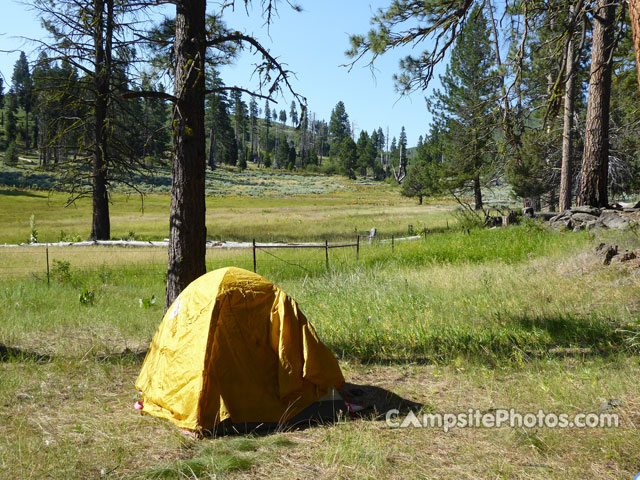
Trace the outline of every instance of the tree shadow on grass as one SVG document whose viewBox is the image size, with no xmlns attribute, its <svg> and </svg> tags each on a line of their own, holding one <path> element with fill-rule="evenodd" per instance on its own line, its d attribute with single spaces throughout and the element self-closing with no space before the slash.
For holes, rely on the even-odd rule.
<svg viewBox="0 0 640 480">
<path fill-rule="evenodd" d="M 544 315 L 533 315 L 525 314 L 513 317 L 509 319 L 524 332 L 542 337 L 544 350 L 557 351 L 576 349 L 588 349 L 594 353 L 605 353 L 618 350 L 627 347 L 626 337 L 623 332 L 626 327 L 614 321 L 590 315 L 576 315 L 570 314 Z"/>
<path fill-rule="evenodd" d="M 499 316 L 492 322 L 476 325 L 472 323 L 435 326 L 420 333 L 419 340 L 413 339 L 392 338 L 390 342 L 380 342 L 370 337 L 360 339 L 357 344 L 340 342 L 330 343 L 329 347 L 343 357 L 357 360 L 361 362 L 390 365 L 412 362 L 429 364 L 434 363 L 447 363 L 460 358 L 468 358 L 491 366 L 515 360 L 519 362 L 544 357 L 548 358 L 574 356 L 580 357 L 593 356 L 605 357 L 629 350 L 628 331 L 637 331 L 637 327 L 622 324 L 614 319 L 605 318 L 601 316 L 569 313 L 540 315 L 528 314 L 511 314 L 507 312 Z"/>
<path fill-rule="evenodd" d="M 139 363 L 141 364 L 144 360 L 149 349 L 132 350 L 126 347 L 122 352 L 111 353 L 96 355 L 95 358 L 97 361 L 104 362 L 110 362 L 119 363 L 123 362 Z"/>
<path fill-rule="evenodd" d="M 0 196 L 15 197 L 26 197 L 43 198 L 47 198 L 47 194 L 38 193 L 34 193 L 30 191 L 20 190 L 4 190 L 0 188 Z"/>
<path fill-rule="evenodd" d="M 21 188 L 30 188 L 35 187 L 48 190 L 54 188 L 58 182 L 51 175 L 44 173 L 30 173 L 26 174 L 22 172 L 0 172 L 0 185 Z"/>
<path fill-rule="evenodd" d="M 35 352 L 26 351 L 21 349 L 0 344 L 0 362 L 19 361 L 27 361 L 46 362 L 51 361 L 51 357 L 48 355 Z"/>
</svg>

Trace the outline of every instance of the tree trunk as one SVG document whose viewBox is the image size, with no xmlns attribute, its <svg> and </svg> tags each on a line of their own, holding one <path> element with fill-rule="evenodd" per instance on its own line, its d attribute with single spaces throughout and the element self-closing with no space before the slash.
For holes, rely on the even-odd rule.
<svg viewBox="0 0 640 480">
<path fill-rule="evenodd" d="M 598 0 L 594 14 L 594 24 L 592 38 L 592 57 L 590 70 L 589 93 L 587 109 L 585 140 L 581 177 L 579 187 L 577 201 L 578 206 L 587 205 L 598 207 L 607 206 L 608 202 L 607 188 L 608 184 L 609 126 L 609 115 L 612 73 L 611 57 L 615 42 L 614 30 L 615 24 L 615 14 L 617 3 L 610 3 L 610 0 Z"/>
<path fill-rule="evenodd" d="M 106 127 L 106 122 L 108 111 L 109 79 L 111 72 L 111 55 L 113 28 L 113 0 L 95 0 L 95 31 L 94 35 L 95 57 L 95 74 L 94 83 L 96 95 L 94 114 L 94 140 L 92 166 L 92 192 L 93 206 L 91 240 L 108 240 L 110 236 L 109 204 L 107 188 L 108 168 L 107 154 L 108 144 L 108 137 Z M 105 20 L 105 6 L 106 8 L 106 23 Z"/>
<path fill-rule="evenodd" d="M 570 28 L 566 54 L 566 65 L 565 70 L 566 74 L 564 100 L 563 125 L 562 152 L 561 175 L 559 199 L 559 211 L 563 212 L 571 207 L 572 191 L 572 171 L 573 137 L 572 133 L 573 127 L 575 79 L 574 74 L 574 51 L 573 28 Z M 575 11 L 574 6 L 570 6 L 570 22 L 573 27 Z"/>
<path fill-rule="evenodd" d="M 205 221 L 205 178 L 206 164 L 204 118 L 204 103 L 205 97 L 204 66 L 206 34 L 205 28 L 206 0 L 182 0 L 176 3 L 176 28 L 174 50 L 175 60 L 174 95 L 177 99 L 173 109 L 173 138 L 174 158 L 172 172 L 169 254 L 165 309 L 169 307 L 184 288 L 191 282 L 206 272 L 205 259 L 206 226 Z"/>
<path fill-rule="evenodd" d="M 633 40 L 635 53 L 636 65 L 637 69 L 638 81 L 640 87 L 640 0 L 628 0 L 629 8 L 629 13 L 632 26 L 633 34 Z"/>
<path fill-rule="evenodd" d="M 215 170 L 215 156 L 216 144 L 214 135 L 213 130 L 213 128 L 209 128 L 209 156 L 208 163 L 211 170 Z"/>
<path fill-rule="evenodd" d="M 475 210 L 483 210 L 482 191 L 481 193 L 480 179 L 479 175 L 476 175 L 473 180 L 473 184 L 475 203 Z"/>
</svg>

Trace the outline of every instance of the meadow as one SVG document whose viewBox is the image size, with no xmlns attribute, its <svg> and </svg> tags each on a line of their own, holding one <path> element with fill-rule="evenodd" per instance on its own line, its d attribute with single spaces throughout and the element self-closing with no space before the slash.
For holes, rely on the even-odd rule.
<svg viewBox="0 0 640 480">
<path fill-rule="evenodd" d="M 235 190 L 229 196 L 206 196 L 208 240 L 226 240 L 270 242 L 277 241 L 354 240 L 357 233 L 377 228 L 380 234 L 388 238 L 392 235 L 403 236 L 428 228 L 436 230 L 446 229 L 448 222 L 453 224 L 452 203 L 420 206 L 413 200 L 400 198 L 396 190 L 383 185 L 361 185 L 335 177 L 300 176 L 304 192 L 320 178 L 327 184 L 335 183 L 336 192 L 320 194 L 271 194 L 260 197 L 242 197 Z M 67 206 L 69 195 L 53 191 L 6 189 L 0 189 L 0 224 L 4 229 L 0 237 L 0 243 L 27 243 L 31 232 L 30 219 L 34 215 L 39 242 L 57 242 L 61 240 L 83 240 L 89 237 L 91 225 L 91 198 L 81 198 Z M 111 197 L 111 238 L 118 239 L 161 240 L 168 237 L 170 200 L 168 195 L 155 194 L 139 195 L 113 193 Z"/>
<path fill-rule="evenodd" d="M 196 441 L 183 436 L 168 422 L 139 415 L 132 407 L 136 398 L 134 385 L 145 351 L 162 317 L 167 253 L 162 249 L 50 248 L 52 270 L 48 283 L 41 247 L 0 248 L 0 376 L 0 478 L 312 478 L 609 479 L 632 478 L 640 469 L 640 410 L 637 357 L 640 272 L 620 265 L 605 267 L 593 252 L 599 241 L 615 242 L 622 248 L 640 248 L 636 232 L 552 232 L 534 222 L 503 229 L 462 231 L 454 224 L 451 204 L 418 206 L 399 197 L 392 189 L 350 185 L 347 190 L 330 194 L 242 199 L 234 197 L 208 198 L 211 223 L 226 229 L 226 239 L 247 239 L 247 229 L 261 230 L 263 237 L 293 240 L 348 239 L 358 230 L 378 225 L 384 233 L 406 233 L 410 224 L 428 232 L 425 238 L 411 242 L 362 244 L 359 260 L 352 249 L 331 250 L 331 267 L 326 271 L 323 251 L 305 250 L 258 251 L 258 271 L 292 295 L 337 357 L 349 384 L 388 393 L 378 408 L 402 401 L 414 402 L 419 413 L 464 412 L 471 408 L 487 412 L 509 407 L 521 412 L 590 413 L 608 411 L 619 414 L 619 428 L 470 428 L 446 432 L 436 428 L 391 429 L 384 422 L 384 411 L 365 410 L 361 417 L 296 431 L 224 437 Z M 37 192 L 12 191 L 0 205 L 0 241 L 29 235 L 29 225 L 13 226 L 13 210 L 24 203 L 20 215 L 35 214 L 41 236 L 56 235 L 52 203 Z M 207 269 L 231 265 L 251 269 L 251 250 L 208 250 Z M 145 215 L 157 215 L 146 230 L 136 223 L 136 235 L 162 238 L 161 216 L 167 197 L 145 199 Z M 114 201 L 114 229 L 128 215 L 141 216 L 124 201 Z M 296 211 L 297 219 L 273 229 L 260 219 L 282 219 Z M 81 232 L 83 215 L 68 219 Z"/>
</svg>

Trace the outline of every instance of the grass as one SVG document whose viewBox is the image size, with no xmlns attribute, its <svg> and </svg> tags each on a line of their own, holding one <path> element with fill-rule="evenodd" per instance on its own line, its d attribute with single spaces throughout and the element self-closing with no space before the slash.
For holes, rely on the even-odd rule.
<svg viewBox="0 0 640 480">
<path fill-rule="evenodd" d="M 257 222 L 263 208 L 276 218 L 299 208 L 298 230 L 288 230 L 293 239 L 313 239 L 339 231 L 333 223 L 368 220 L 379 209 L 393 212 L 398 220 L 380 215 L 392 233 L 394 221 L 427 225 L 427 238 L 416 242 L 363 244 L 358 261 L 352 248 L 330 250 L 330 271 L 325 270 L 323 250 L 258 250 L 258 270 L 295 298 L 322 338 L 339 359 L 348 382 L 362 389 L 375 388 L 383 398 L 411 400 L 423 412 L 439 413 L 512 408 L 521 413 L 543 411 L 569 414 L 598 412 L 607 401 L 621 417 L 620 428 L 576 429 L 455 429 L 447 433 L 437 429 L 389 429 L 380 418 L 390 403 L 375 403 L 382 411 L 367 411 L 363 417 L 298 431 L 193 441 L 181 435 L 167 422 L 139 415 L 131 408 L 136 398 L 134 385 L 145 350 L 162 316 L 167 253 L 162 249 L 50 248 L 50 261 L 58 260 L 47 285 L 44 250 L 29 247 L 0 249 L 0 347 L 0 400 L 0 478 L 290 478 L 393 478 L 606 479 L 633 478 L 640 464 L 640 440 L 636 426 L 640 418 L 637 351 L 630 341 L 638 330 L 640 273 L 618 266 L 604 267 L 592 251 L 600 241 L 615 242 L 623 248 L 640 248 L 634 232 L 552 233 L 533 224 L 494 230 L 446 231 L 446 207 L 418 207 L 381 192 L 355 189 L 330 196 L 250 199 L 220 198 L 220 222 L 241 238 L 241 224 Z M 230 265 L 252 268 L 251 250 L 208 250 L 207 269 Z M 150 199 L 150 211 L 159 210 L 167 198 Z M 79 301 L 84 291 L 93 292 L 93 301 Z M 42 208 L 42 198 L 29 197 L 35 207 Z M 346 211 L 353 211 L 353 219 L 341 220 Z M 2 231 L 10 231 L 10 222 L 4 220 Z M 336 210 L 333 220 L 319 220 Z"/>
<path fill-rule="evenodd" d="M 395 188 L 349 184 L 347 188 L 331 194 L 301 195 L 252 198 L 234 196 L 224 197 L 206 197 L 208 240 L 276 241 L 354 240 L 356 232 L 363 232 L 375 227 L 383 237 L 402 236 L 425 229 L 439 231 L 446 229 L 448 222 L 453 226 L 452 206 L 435 205 L 419 206 L 413 201 L 400 197 Z M 68 197 L 64 193 L 0 189 L 0 243 L 22 243 L 28 241 L 30 234 L 30 216 L 34 214 L 40 242 L 53 242 L 74 238 L 85 239 L 90 235 L 91 199 L 81 199 L 65 208 Z M 146 240 L 162 240 L 169 236 L 169 197 L 165 195 L 147 195 L 144 199 L 144 212 L 139 196 L 113 193 L 110 209 L 112 239 L 131 238 Z M 337 177 L 330 177 L 330 181 L 345 182 Z"/>
</svg>

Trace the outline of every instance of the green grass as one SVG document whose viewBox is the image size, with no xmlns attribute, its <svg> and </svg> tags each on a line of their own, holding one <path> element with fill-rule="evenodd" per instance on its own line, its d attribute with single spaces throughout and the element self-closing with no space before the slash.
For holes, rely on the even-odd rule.
<svg viewBox="0 0 640 480">
<path fill-rule="evenodd" d="M 640 463 L 640 440 L 636 426 L 640 415 L 637 350 L 632 340 L 640 324 L 640 277 L 637 270 L 603 266 L 592 250 L 601 240 L 616 243 L 622 248 L 640 248 L 634 232 L 554 233 L 533 224 L 494 230 L 446 231 L 447 207 L 420 207 L 396 198 L 394 192 L 357 190 L 329 195 L 250 199 L 229 198 L 209 199 L 211 216 L 240 239 L 252 222 L 267 237 L 267 221 L 295 213 L 298 221 L 272 229 L 295 240 L 317 239 L 345 229 L 350 223 L 365 224 L 377 217 L 388 233 L 422 224 L 428 228 L 426 239 L 412 242 L 362 244 L 358 261 L 353 248 L 330 250 L 330 271 L 326 271 L 323 250 L 258 250 L 258 272 L 277 283 L 298 302 L 320 336 L 339 359 L 348 382 L 421 404 L 422 412 L 460 412 L 472 407 L 485 411 L 505 407 L 521 412 L 596 413 L 604 402 L 616 399 L 623 426 L 615 429 L 464 429 L 446 433 L 436 429 L 393 430 L 371 412 L 360 419 L 275 435 L 226 437 L 196 441 L 184 437 L 168 422 L 139 415 L 131 408 L 136 398 L 134 385 L 145 350 L 162 317 L 166 263 L 165 249 L 49 248 L 50 261 L 69 261 L 68 274 L 58 265 L 47 284 L 45 251 L 33 247 L 0 249 L 0 345 L 8 346 L 0 352 L 0 478 L 247 478 L 395 478 L 606 479 L 633 478 Z M 9 212 L 21 208 L 27 224 L 10 235 L 28 234 L 28 210 L 37 208 L 41 235 L 53 234 L 55 210 L 46 215 L 46 198 L 10 194 L 2 197 L 1 231 L 11 232 Z M 252 269 L 251 250 L 208 250 L 207 269 L 231 265 Z M 149 235 L 158 235 L 158 223 L 168 199 L 150 196 L 146 215 L 158 215 L 148 226 Z M 114 209 L 119 224 L 127 215 L 139 220 L 135 208 L 116 195 Z M 80 302 L 82 291 L 94 292 L 94 302 Z M 78 211 L 78 218 L 60 217 L 76 226 L 83 217 Z M 351 238 L 351 231 L 330 238 Z"/>
<path fill-rule="evenodd" d="M 637 281 L 623 271 L 606 271 L 589 274 L 588 281 L 603 286 L 599 293 L 585 288 L 562 258 L 593 246 L 597 240 L 585 232 L 558 234 L 529 225 L 502 230 L 472 231 L 470 235 L 456 232 L 429 235 L 426 240 L 397 244 L 392 252 L 390 244 L 363 245 L 357 261 L 354 248 L 330 250 L 330 272 L 325 269 L 324 250 L 258 250 L 258 272 L 278 283 L 297 300 L 313 321 L 325 342 L 343 358 L 364 361 L 451 361 L 461 355 L 493 362 L 547 354 L 555 349 L 591 349 L 592 353 L 613 352 L 626 348 L 626 331 L 634 331 L 638 311 L 627 306 L 624 299 L 633 299 Z M 0 298 L 7 307 L 6 321 L 0 320 L 0 341 L 45 353 L 80 351 L 93 355 L 139 348 L 149 341 L 163 309 L 165 260 L 158 251 L 104 248 L 79 250 L 51 249 L 51 260 L 66 258 L 69 262 L 69 279 L 52 268 L 48 285 L 42 250 L 0 250 L 0 261 L 13 268 L 14 278 L 0 283 Z M 209 251 L 209 270 L 229 265 L 252 269 L 251 250 L 235 251 Z M 79 300 L 83 291 L 91 292 L 95 300 L 85 305 Z M 158 300 L 148 308 L 141 308 L 140 301 L 154 297 Z M 23 270 L 25 264 L 35 255 L 34 270 Z M 77 266 L 75 258 L 92 259 L 93 263 Z M 604 301 L 604 295 L 617 299 L 614 303 Z M 20 280 L 14 276 L 19 270 L 25 276 Z M 614 283 L 619 283 L 614 293 L 608 291 Z M 18 324 L 8 319 L 21 318 Z"/>
</svg>

